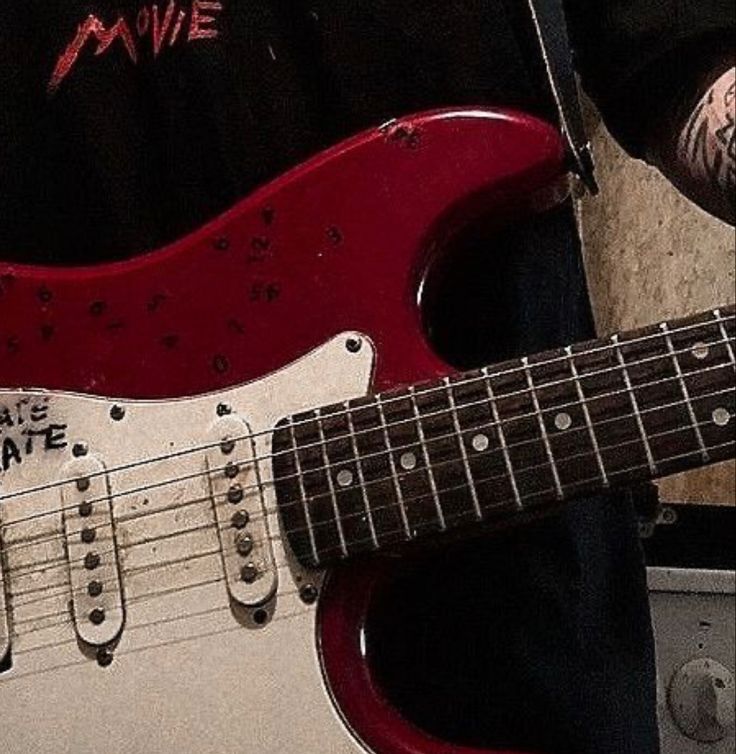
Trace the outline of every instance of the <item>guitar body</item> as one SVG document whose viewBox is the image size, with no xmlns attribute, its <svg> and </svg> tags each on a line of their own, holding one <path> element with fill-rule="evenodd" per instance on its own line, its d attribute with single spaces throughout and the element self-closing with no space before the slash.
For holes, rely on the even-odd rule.
<svg viewBox="0 0 736 754">
<path fill-rule="evenodd" d="M 374 683 L 361 642 L 363 623 L 381 568 L 363 564 L 325 577 L 299 567 L 282 538 L 269 478 L 270 431 L 280 418 L 298 411 L 448 374 L 452 370 L 433 353 L 425 334 L 420 303 L 427 272 L 456 230 L 481 214 L 501 225 L 514 215 L 545 209 L 561 199 L 564 176 L 562 144 L 555 129 L 532 118 L 507 112 L 439 112 L 388 124 L 328 151 L 259 191 L 187 239 L 131 261 L 81 269 L 43 269 L 0 263 L 0 519 L 2 527 L 4 603 L 0 605 L 0 652 L 9 647 L 10 667 L 0 674 L 0 747 L 7 753 L 214 752 L 392 754 L 489 754 L 434 740 L 401 718 Z M 255 464 L 240 471 L 255 549 L 250 555 L 260 574 L 254 585 L 243 587 L 230 517 L 236 507 L 216 494 L 227 461 L 217 444 L 223 435 L 254 440 L 236 444 Z M 100 541 L 82 543 L 84 491 L 73 484 L 91 474 Z M 95 603 L 85 590 L 96 571 L 86 566 L 90 552 L 101 554 L 106 587 Z M 102 603 L 106 618 L 96 625 L 88 616 Z M 154 465 L 140 466 L 140 460 L 174 455 Z"/>
</svg>

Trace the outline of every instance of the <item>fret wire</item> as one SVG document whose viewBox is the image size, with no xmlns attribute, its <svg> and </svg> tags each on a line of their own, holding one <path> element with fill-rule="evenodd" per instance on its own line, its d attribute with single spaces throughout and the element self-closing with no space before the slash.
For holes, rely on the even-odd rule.
<svg viewBox="0 0 736 754">
<path fill-rule="evenodd" d="M 446 391 L 450 407 L 451 414 L 454 426 L 458 436 L 458 441 L 461 452 L 465 473 L 469 483 L 469 487 L 478 520 L 483 520 L 483 515 L 469 463 L 462 430 L 457 412 L 456 402 L 452 390 L 452 384 L 449 377 L 445 377 L 443 381 L 446 386 Z"/>
<path fill-rule="evenodd" d="M 559 500 L 564 498 L 564 493 L 548 434 L 531 371 L 528 358 L 524 356 L 521 360 L 524 370 L 531 397 L 546 453 L 551 467 L 554 483 Z"/>
<path fill-rule="evenodd" d="M 664 431 L 652 436 L 656 437 L 664 436 L 686 431 L 682 426 L 677 428 Z M 733 389 L 725 389 L 696 398 L 695 400 L 702 400 L 706 398 L 725 393 L 730 393 Z M 648 411 L 658 411 L 676 405 L 682 405 L 683 401 L 678 401 L 674 403 L 652 409 Z M 621 447 L 639 441 L 637 440 L 631 440 L 612 446 L 608 446 L 604 449 L 609 450 L 615 447 Z M 522 468 L 520 472 L 528 472 L 540 467 L 534 465 Z M 23 542 L 19 544 L 11 544 L 8 550 L 15 550 L 16 548 L 25 546 Z M 496 479 L 507 478 L 504 476 L 494 476 L 481 481 L 491 481 Z M 712 420 L 700 422 L 700 426 L 709 426 L 713 424 Z M 571 455 L 571 459 L 585 457 L 586 453 Z M 293 533 L 301 531 L 305 531 L 305 528 L 288 530 Z M 316 523 L 316 527 L 329 524 L 329 522 Z M 53 537 L 50 539 L 45 539 L 39 540 L 39 542 L 54 541 Z M 374 481 L 376 482 L 387 481 L 388 477 Z M 130 516 L 132 521 L 143 516 Z M 193 502 L 205 502 L 207 498 L 203 498 Z M 270 513 L 275 513 L 280 509 L 273 509 Z M 691 451 L 688 455 L 693 455 L 696 451 Z M 622 473 L 626 470 L 622 470 L 615 473 Z M 464 430 L 471 433 L 474 430 Z M 591 477 L 588 481 L 594 481 Z M 716 447 L 721 447 L 721 445 L 717 445 Z M 497 451 L 488 451 L 491 453 Z M 371 485 L 371 482 L 366 483 Z"/>
<path fill-rule="evenodd" d="M 637 425 L 642 438 L 650 470 L 655 477 L 657 473 L 657 468 L 645 429 L 638 403 L 623 353 L 620 344 L 619 336 L 615 335 L 610 339 L 614 345 L 618 360 L 622 370 L 622 374 L 632 405 Z"/>
<path fill-rule="evenodd" d="M 431 462 L 427 448 L 425 434 L 421 422 L 421 414 L 416 399 L 415 389 L 413 385 L 408 388 L 408 393 L 415 417 L 420 444 L 425 461 L 427 474 L 436 508 L 440 524 L 442 530 L 446 530 L 445 518 L 431 466 Z"/>
<path fill-rule="evenodd" d="M 641 443 L 638 437 L 633 439 L 617 442 L 611 445 L 607 445 L 601 446 L 601 450 L 605 452 L 630 445 L 633 443 Z M 650 413 L 665 410 L 673 407 L 683 405 L 683 400 L 678 401 L 654 408 L 646 409 L 644 413 Z M 518 469 L 516 473 L 520 474 L 534 470 L 547 467 L 547 461 L 541 464 L 534 464 L 530 466 L 524 466 Z M 668 430 L 654 434 L 653 437 L 661 437 L 685 431 L 686 427 L 678 427 L 673 429 Z M 733 388 L 719 390 L 696 398 L 695 400 L 703 400 L 714 396 L 732 392 Z M 623 473 L 628 469 L 649 468 L 648 464 L 631 466 L 610 472 L 609 477 Z M 537 442 L 537 440 L 526 440 L 522 442 L 513 444 L 509 448 L 518 447 L 533 442 Z M 568 458 L 570 459 L 584 458 L 588 452 L 580 454 L 574 454 Z M 506 478 L 507 475 L 499 475 L 481 480 L 484 481 Z M 499 451 L 491 449 L 480 455 L 488 456 Z M 713 425 L 713 420 L 701 422 L 701 426 L 709 426 Z M 399 473 L 398 476 L 402 477 L 414 472 L 407 472 L 405 473 Z M 582 431 L 582 428 L 578 428 L 569 432 Z M 626 418 L 633 418 L 633 414 L 627 414 Z M 383 480 L 375 480 L 375 482 L 367 482 L 367 484 L 372 484 Z M 530 496 L 528 495 L 537 493 L 525 493 L 525 497 Z M 465 430 L 466 433 L 470 433 L 475 430 Z M 453 461 L 444 461 L 445 464 L 455 462 Z M 696 451 L 692 451 L 686 455 L 691 455 Z M 402 450 L 405 447 L 414 447 L 412 446 L 402 446 Z"/>
<path fill-rule="evenodd" d="M 351 444 L 356 460 L 356 469 L 358 474 L 364 506 L 366 511 L 367 519 L 371 535 L 376 549 L 380 547 L 366 489 L 362 463 L 357 443 L 354 424 L 351 410 L 348 400 L 343 404 L 346 411 L 346 418 L 348 426 Z"/>
<path fill-rule="evenodd" d="M 736 356 L 734 352 L 734 349 L 730 341 L 725 325 L 725 321 L 721 314 L 720 309 L 716 309 L 712 312 L 718 323 L 720 331 L 732 363 L 736 368 Z"/>
<path fill-rule="evenodd" d="M 211 443 L 149 459 L 144 459 L 107 470 L 103 473 L 108 475 L 164 461 L 217 447 L 220 443 Z M 25 489 L 5 496 L 4 501 L 64 486 L 57 482 Z M 707 321 L 701 321 L 685 325 L 678 325 L 677 329 L 671 332 L 678 334 L 690 331 L 706 325 Z M 236 441 L 246 439 L 253 440 L 258 437 L 273 434 L 274 429 L 271 428 L 233 438 Z M 599 341 L 593 341 L 593 348 L 589 345 L 587 351 L 582 351 L 579 355 L 592 355 L 606 350 L 609 346 L 598 345 Z M 735 314 L 724 314 L 719 310 L 714 310 L 710 312 L 716 317 L 715 322 L 721 323 L 734 320 Z M 656 337 L 661 337 L 659 333 L 649 334 L 639 336 L 628 342 L 628 345 L 643 343 Z M 539 364 L 550 364 L 557 363 L 561 358 L 551 358 Z M 458 385 L 471 384 L 479 378 L 462 380 Z M 498 376 L 511 373 L 518 370 L 498 372 Z M 92 477 L 98 476 L 103 472 L 95 472 Z M 725 341 L 728 345 L 732 339 L 727 337 Z M 299 423 L 308 423 L 306 420 Z M 729 346 L 729 351 L 734 351 Z M 260 460 L 267 458 L 263 456 Z"/>
<path fill-rule="evenodd" d="M 572 347 L 569 346 L 565 349 L 582 411 L 584 416 L 589 435 L 599 469 L 603 486 L 606 488 L 610 487 L 610 483 L 601 452 L 600 447 L 593 424 L 577 366 L 575 362 Z"/>
<path fill-rule="evenodd" d="M 320 439 L 321 452 L 325 466 L 322 469 L 327 480 L 330 493 L 331 502 L 335 517 L 335 522 L 340 542 L 340 546 L 344 556 L 348 557 L 348 551 L 336 494 L 332 477 L 332 467 L 327 453 L 326 438 L 322 422 L 322 414 L 320 409 L 316 409 L 314 412 L 317 418 L 316 422 L 319 433 Z"/>
<path fill-rule="evenodd" d="M 621 388 L 587 398 L 588 403 L 619 395 L 631 395 L 630 390 L 626 388 Z M 631 366 L 638 366 L 658 361 L 663 362 L 669 359 L 669 354 L 659 354 L 653 357 L 649 357 L 632 362 Z M 608 375 L 616 371 L 623 371 L 620 364 L 616 367 L 594 370 L 582 376 L 587 379 L 601 375 Z M 667 377 L 649 381 L 636 387 L 649 387 L 677 379 L 676 377 Z M 716 364 L 699 370 L 699 374 L 721 369 L 726 369 L 729 364 Z M 526 413 L 506 419 L 507 424 L 532 417 L 534 413 Z M 413 415 L 411 418 L 391 422 L 390 426 L 394 427 L 417 421 Z M 548 383 L 544 387 L 550 387 L 570 383 L 570 377 Z M 448 414 L 447 408 L 427 414 L 427 419 Z M 503 396 L 505 398 L 528 394 L 530 389 L 526 388 Z M 493 374 L 494 377 L 501 377 L 523 369 L 505 370 Z M 458 386 L 471 384 L 475 381 L 480 383 L 481 377 L 457 382 Z M 579 401 L 572 401 L 561 405 L 555 408 L 560 409 L 579 405 Z M 431 395 L 439 389 L 437 387 L 417 394 L 423 396 Z M 483 405 L 486 401 L 475 401 L 464 408 Z M 711 346 L 721 346 L 724 341 L 720 339 L 707 344 Z M 560 359 L 555 359 L 534 365 L 539 366 L 555 363 Z M 586 356 L 593 352 L 587 351 L 576 353 L 576 357 Z M 677 353 L 685 353 L 691 350 L 681 348 Z M 392 397 L 386 402 L 395 402 L 398 398 Z M 490 374 L 490 368 L 485 368 L 482 372 Z M 634 413 L 622 418 L 635 418 Z M 271 456 L 261 456 L 258 460 L 264 460 Z M 639 340 L 625 343 L 631 345 Z M 657 333 L 657 337 L 662 338 L 661 333 Z M 357 434 L 361 434 L 367 430 L 362 430 Z M 606 347 L 611 351 L 611 344 Z M 603 352 L 602 348 L 596 351 Z M 674 334 L 678 331 L 670 331 Z M 303 446 L 307 449 L 311 446 Z M 552 410 L 545 410 L 544 413 Z"/>
<path fill-rule="evenodd" d="M 612 472 L 613 476 L 629 473 L 633 471 L 642 471 L 650 469 L 648 464 L 638 464 Z M 699 451 L 692 451 L 678 454 L 664 458 L 662 462 L 667 462 L 685 459 L 695 455 L 699 455 Z M 555 491 L 551 488 L 528 493 L 524 496 L 527 500 L 538 497 L 546 497 Z M 734 439 L 724 443 L 722 443 L 711 446 L 712 451 L 722 450 L 726 448 L 732 449 L 736 449 L 736 445 Z M 588 484 L 597 480 L 596 476 L 576 482 L 571 482 L 569 486 L 574 486 L 576 487 Z M 442 492 L 452 492 L 454 488 L 448 488 Z M 625 444 L 638 441 L 631 440 L 626 442 Z M 507 499 L 501 502 L 509 502 Z M 426 523 L 420 525 L 426 525 Z"/>
<path fill-rule="evenodd" d="M 495 394 L 490 381 L 490 377 L 488 369 L 484 367 L 481 371 L 484 376 L 485 385 L 490 401 L 491 408 L 504 460 L 512 487 L 515 504 L 518 510 L 523 510 L 524 508 L 516 480 L 514 470 L 496 401 Z"/>
<path fill-rule="evenodd" d="M 677 377 L 685 402 L 692 426 L 696 436 L 703 460 L 708 463 L 710 457 L 705 445 L 704 440 L 691 399 L 691 395 L 686 383 L 672 338 L 667 323 L 662 323 L 660 327 L 665 336 L 668 351 L 671 357 Z"/>
<path fill-rule="evenodd" d="M 297 476 L 306 523 L 311 547 L 314 558 L 315 564 L 319 565 L 321 561 L 317 548 L 315 534 L 311 518 L 306 491 L 303 478 L 303 471 L 299 454 L 299 448 L 296 436 L 295 427 L 293 420 L 293 416 L 289 416 L 287 420 L 294 449 L 294 453 Z"/>
<path fill-rule="evenodd" d="M 217 447 L 217 443 L 200 446 L 154 458 L 142 460 L 107 470 L 106 475 L 144 466 L 153 463 L 160 462 L 187 455 L 194 452 L 199 452 L 212 448 Z M 60 483 L 53 483 L 29 488 L 5 496 L 3 500 L 9 500 L 59 487 Z M 702 321 L 686 325 L 679 326 L 672 332 L 678 334 L 696 329 L 708 323 Z M 266 435 L 273 434 L 274 428 L 268 429 L 234 438 L 232 440 L 253 439 Z M 653 334 L 649 333 L 629 341 L 628 345 L 638 344 L 662 336 L 658 333 Z M 713 310 L 712 314 L 717 315 L 715 322 L 722 322 L 734 320 L 735 314 L 724 314 L 719 310 Z M 611 347 L 598 345 L 594 347 L 588 347 L 588 351 L 582 351 L 579 355 L 592 355 L 603 351 Z M 550 358 L 539 364 L 550 364 L 557 363 L 561 358 Z M 480 378 L 469 378 L 457 384 L 471 384 Z M 719 340 L 716 345 L 723 342 L 727 344 L 734 339 L 726 337 L 725 341 Z M 500 371 L 498 376 L 520 370 Z M 271 456 L 261 456 L 258 460 L 265 460 Z M 140 491 L 135 489 L 130 494 Z M 98 472 L 91 476 L 99 476 Z M 300 423 L 308 423 L 304 421 Z"/>
<path fill-rule="evenodd" d="M 672 456 L 664 459 L 664 461 L 671 460 L 675 460 L 678 458 L 694 455 L 699 451 L 689 451 L 689 452 L 676 456 Z M 722 449 L 732 444 L 735 441 L 731 440 L 730 442 L 724 443 L 718 443 L 711 446 L 712 450 Z M 684 431 L 683 428 L 669 429 L 654 436 L 661 436 L 678 432 Z M 580 484 L 595 481 L 594 477 L 586 480 L 582 480 L 575 484 Z M 713 420 L 701 422 L 701 426 L 707 426 L 713 424 Z M 536 467 L 534 466 L 523 468 L 524 471 L 531 471 Z M 299 533 L 299 529 L 286 530 L 290 533 Z M 634 441 L 630 440 L 620 444 L 623 445 L 627 445 Z M 207 498 L 203 498 L 195 502 L 206 502 Z M 646 468 L 648 467 L 645 465 L 633 467 L 636 468 Z M 277 508 L 272 511 L 267 511 L 267 514 L 270 513 L 276 512 Z M 329 522 L 322 522 L 318 525 L 325 525 Z M 204 528 L 209 528 L 212 524 L 207 524 Z M 134 543 L 134 545 L 144 544 L 143 542 Z M 11 544 L 10 549 L 15 549 L 15 546 Z M 625 470 L 621 470 L 619 473 L 624 473 Z M 723 392 L 732 392 L 729 390 L 727 391 L 720 391 Z M 533 495 L 539 493 L 529 493 Z M 142 516 L 136 516 L 135 518 L 139 518 Z M 49 540 L 40 540 L 43 541 L 51 541 Z M 147 516 L 151 514 L 143 514 Z M 581 457 L 586 454 L 582 454 Z"/>
<path fill-rule="evenodd" d="M 393 454 L 392 445 L 390 438 L 381 395 L 377 394 L 375 397 L 375 401 L 384 438 L 386 444 L 389 463 L 391 471 L 391 475 L 399 504 L 400 514 L 406 535 L 408 539 L 412 539 L 412 533 L 408 518 L 406 507 Z"/>
</svg>

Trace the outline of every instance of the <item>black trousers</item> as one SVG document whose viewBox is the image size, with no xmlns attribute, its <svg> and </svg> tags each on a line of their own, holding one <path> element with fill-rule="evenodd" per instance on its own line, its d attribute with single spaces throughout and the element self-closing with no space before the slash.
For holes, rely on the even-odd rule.
<svg viewBox="0 0 736 754">
<path fill-rule="evenodd" d="M 619 492 L 599 499 L 574 501 L 562 514 L 513 530 L 427 553 L 402 565 L 400 574 L 377 604 L 369 637 L 375 672 L 389 697 L 409 718 L 426 730 L 456 743 L 514 748 L 546 754 L 656 754 L 659 750 L 656 717 L 656 687 L 653 644 L 644 570 L 631 494 Z M 459 365 L 472 366 L 591 337 L 593 326 L 572 211 L 568 207 L 540 218 L 538 222 L 488 237 L 479 231 L 463 240 L 460 256 L 446 267 L 434 292 L 430 317 L 432 336 L 440 351 Z"/>
</svg>

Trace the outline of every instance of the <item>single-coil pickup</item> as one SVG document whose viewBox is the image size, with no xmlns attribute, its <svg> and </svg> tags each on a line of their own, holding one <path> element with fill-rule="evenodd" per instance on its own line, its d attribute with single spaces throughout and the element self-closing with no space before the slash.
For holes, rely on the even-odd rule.
<svg viewBox="0 0 736 754">
<path fill-rule="evenodd" d="M 70 481 L 62 486 L 62 504 L 64 528 L 68 556 L 73 616 L 76 631 L 80 639 L 89 645 L 97 647 L 110 644 L 118 638 L 123 628 L 125 615 L 113 520 L 112 504 L 105 467 L 95 457 L 89 456 L 72 462 L 64 468 L 64 477 Z"/>
<path fill-rule="evenodd" d="M 207 463 L 228 591 L 234 601 L 246 607 L 255 607 L 266 602 L 275 594 L 279 581 L 269 534 L 266 505 L 262 491 L 250 428 L 245 421 L 235 415 L 221 417 L 210 433 L 211 445 L 207 454 Z"/>
</svg>

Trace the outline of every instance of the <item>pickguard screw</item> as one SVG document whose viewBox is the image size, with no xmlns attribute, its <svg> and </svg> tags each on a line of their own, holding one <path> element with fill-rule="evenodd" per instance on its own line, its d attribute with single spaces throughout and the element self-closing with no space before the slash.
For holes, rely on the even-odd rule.
<svg viewBox="0 0 736 754">
<path fill-rule="evenodd" d="M 228 463 L 225 469 L 225 476 L 229 479 L 234 479 L 239 474 L 240 470 L 239 465 L 232 463 Z"/>
<path fill-rule="evenodd" d="M 125 410 L 122 406 L 114 405 L 110 411 L 110 415 L 113 420 L 114 421 L 118 422 L 123 420 L 125 416 Z"/>
<path fill-rule="evenodd" d="M 104 668 L 110 666 L 113 661 L 113 654 L 108 650 L 104 648 L 101 648 L 97 650 L 96 659 L 99 666 Z"/>
<path fill-rule="evenodd" d="M 92 514 L 93 508 L 92 503 L 85 501 L 79 505 L 78 512 L 81 517 L 88 517 Z"/>
<path fill-rule="evenodd" d="M 83 457 L 87 455 L 89 451 L 88 445 L 84 442 L 80 442 L 73 445 L 72 453 L 75 458 Z"/>
<path fill-rule="evenodd" d="M 96 580 L 94 580 L 88 583 L 87 591 L 89 596 L 94 598 L 102 595 L 103 587 L 102 583 Z"/>
<path fill-rule="evenodd" d="M 362 348 L 363 342 L 361 338 L 355 337 L 350 337 L 346 342 L 346 347 L 349 352 L 355 354 L 359 352 Z"/>
<path fill-rule="evenodd" d="M 317 587 L 312 584 L 305 584 L 300 590 L 300 597 L 303 602 L 308 605 L 312 605 L 317 601 L 319 594 Z"/>
<path fill-rule="evenodd" d="M 261 626 L 265 625 L 268 621 L 269 617 L 268 611 L 262 608 L 256 610 L 253 614 L 253 620 L 256 625 Z"/>
<path fill-rule="evenodd" d="M 105 611 L 101 608 L 95 608 L 90 612 L 89 617 L 90 622 L 95 625 L 100 625 L 104 622 L 105 618 Z"/>
<path fill-rule="evenodd" d="M 76 487 L 79 492 L 86 492 L 90 487 L 90 482 L 89 478 L 80 478 L 76 480 Z"/>
<path fill-rule="evenodd" d="M 223 417 L 232 414 L 232 409 L 229 405 L 224 403 L 219 403 L 216 409 L 217 417 Z"/>
</svg>

